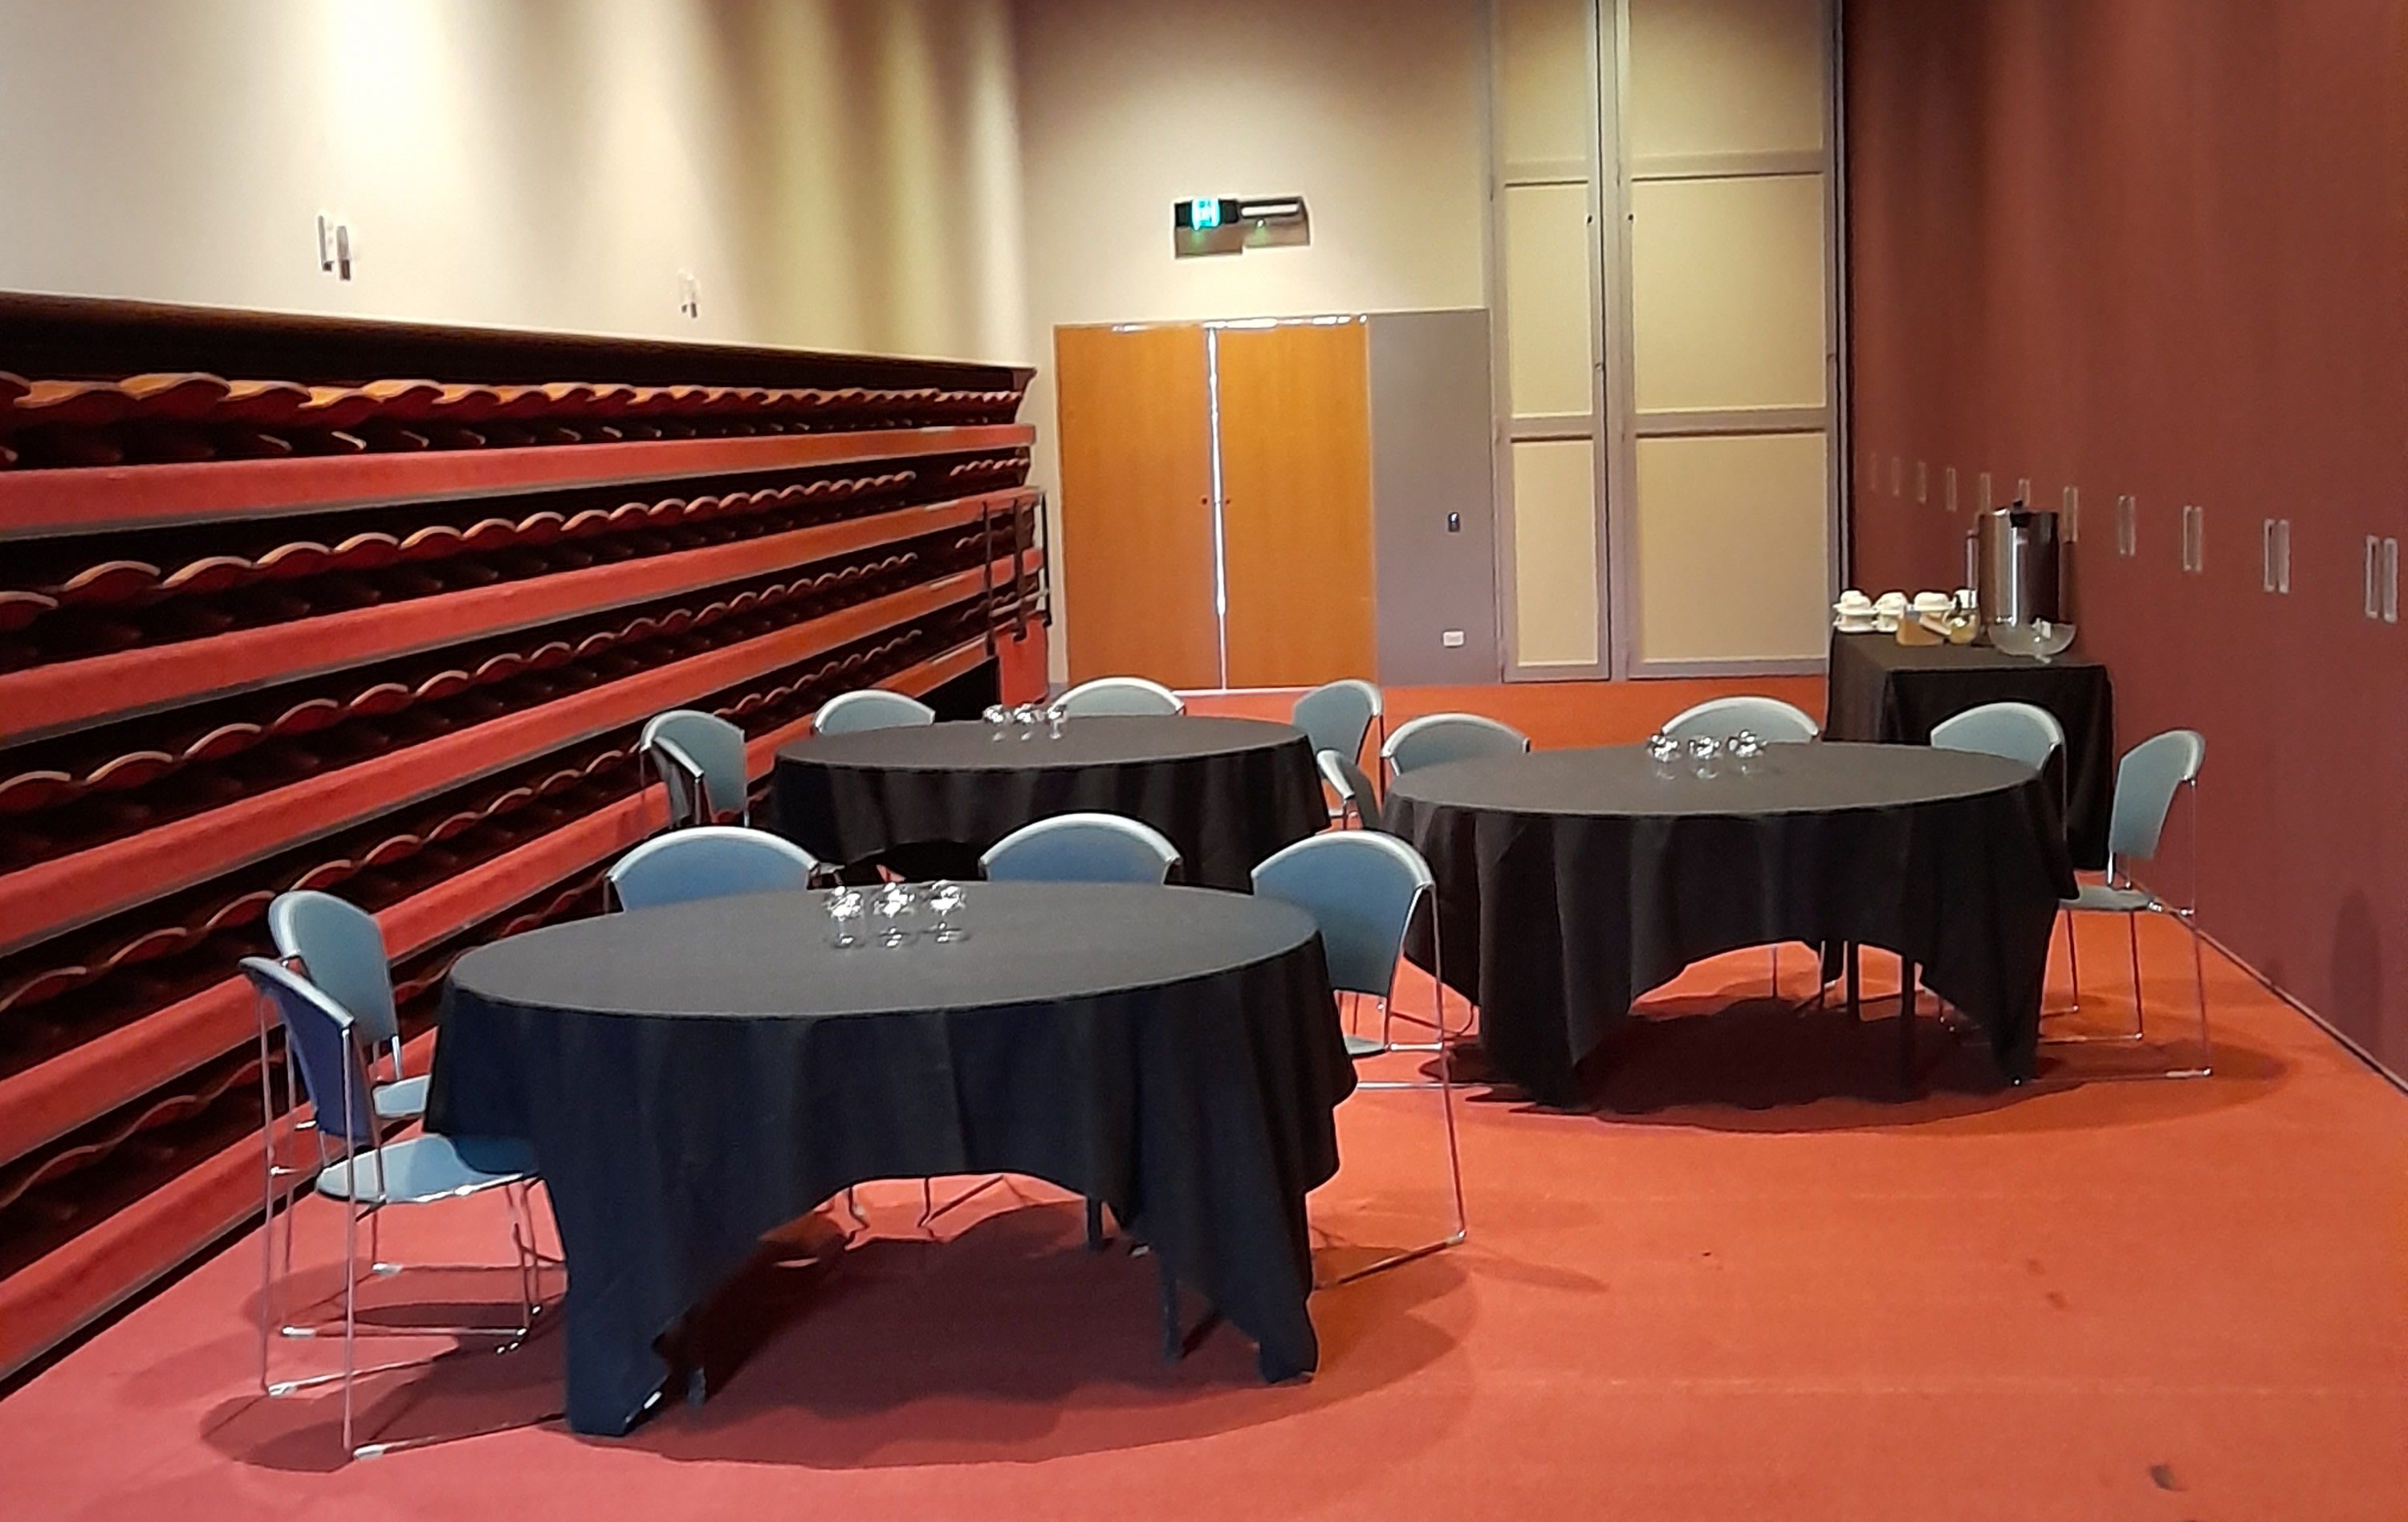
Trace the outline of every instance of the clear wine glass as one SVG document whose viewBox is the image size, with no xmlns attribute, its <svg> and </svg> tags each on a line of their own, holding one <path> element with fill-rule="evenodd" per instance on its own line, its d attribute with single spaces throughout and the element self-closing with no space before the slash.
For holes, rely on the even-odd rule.
<svg viewBox="0 0 2408 1522">
<path fill-rule="evenodd" d="M 878 928 L 878 939 L 883 946 L 896 947 L 905 944 L 917 934 L 918 896 L 910 883 L 889 883 L 878 891 L 871 907 Z"/>
<path fill-rule="evenodd" d="M 934 921 L 932 939 L 939 944 L 951 944 L 968 939 L 968 932 L 961 926 L 968 895 L 960 883 L 941 879 L 928 885 L 925 896 L 927 905 Z"/>
<path fill-rule="evenodd" d="M 991 727 L 990 741 L 1001 741 L 1011 716 L 1011 711 L 999 704 L 986 706 L 982 715 Z"/>
<path fill-rule="evenodd" d="M 857 887 L 845 886 L 829 891 L 824 904 L 830 923 L 831 944 L 838 950 L 851 949 L 861 944 L 860 929 L 866 911 L 865 897 Z"/>
</svg>

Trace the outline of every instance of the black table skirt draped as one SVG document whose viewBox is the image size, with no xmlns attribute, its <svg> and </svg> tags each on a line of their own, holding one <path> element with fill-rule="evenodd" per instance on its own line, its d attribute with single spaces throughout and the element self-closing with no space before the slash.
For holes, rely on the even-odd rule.
<svg viewBox="0 0 2408 1522">
<path fill-rule="evenodd" d="M 832 951 L 816 894 L 731 899 L 580 922 L 497 943 L 462 959 L 448 986 L 427 1124 L 438 1132 L 521 1137 L 533 1142 L 566 1250 L 568 1424 L 580 1433 L 619 1434 L 633 1425 L 669 1371 L 655 1343 L 744 1263 L 763 1234 L 867 1179 L 1005 1171 L 1042 1178 L 1098 1200 L 1241 1331 L 1255 1340 L 1265 1378 L 1286 1378 L 1315 1367 L 1305 1196 L 1338 1166 L 1332 1109 L 1354 1086 L 1313 926 L 1290 906 L 1187 889 L 1004 884 L 972 886 L 966 944 Z"/>
<path fill-rule="evenodd" d="M 1755 777 L 1665 781 L 1640 748 L 1558 752 L 1431 768 L 1398 780 L 1386 803 L 1389 827 L 1422 852 L 1437 876 L 1446 982 L 1480 1008 L 1481 1042 L 1500 1071 L 1544 1103 L 1573 1104 L 1580 1094 L 1574 1068 L 1644 994 L 1702 957 L 1772 941 L 1853 941 L 1893 950 L 1923 966 L 1923 983 L 1982 1023 L 2002 1069 L 2016 1076 L 2031 1071 L 2047 946 L 2058 899 L 2072 887 L 2055 798 L 2034 772 L 2000 759 L 1924 750 L 1820 744 L 1769 747 Z"/>
<path fill-rule="evenodd" d="M 1982 704 L 2004 701 L 2028 702 L 2054 714 L 2065 733 L 2064 817 L 2073 861 L 2079 868 L 2104 868 L 2115 763 L 2113 686 L 2105 666 L 2070 653 L 2045 664 L 1985 646 L 1901 647 L 1891 635 L 1833 632 L 1831 642 L 1825 738 L 1833 740 L 1927 745 L 1933 728 L 1949 718 Z"/>
<path fill-rule="evenodd" d="M 774 773 L 779 830 L 824 860 L 848 865 L 901 849 L 948 842 L 982 851 L 1019 826 L 1060 813 L 1091 811 L 1118 813 L 1149 823 L 1179 847 L 1183 883 L 1243 892 L 1254 866 L 1279 849 L 1326 826 L 1326 806 L 1308 739 L 1290 725 L 1234 718 L 1131 716 L 1070 719 L 1059 739 L 996 739 L 985 724 L 955 724 L 814 737 L 781 750 Z"/>
</svg>

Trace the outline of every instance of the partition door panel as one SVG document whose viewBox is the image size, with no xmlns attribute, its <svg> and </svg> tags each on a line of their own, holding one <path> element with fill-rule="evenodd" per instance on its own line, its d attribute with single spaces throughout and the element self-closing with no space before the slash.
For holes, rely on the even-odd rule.
<svg viewBox="0 0 2408 1522">
<path fill-rule="evenodd" d="M 1341 677 L 1370 675 L 1376 665 L 1367 327 L 1359 318 L 1226 329 L 1214 332 L 1223 492 L 1222 524 L 1226 594 L 1226 685 L 1237 687 L 1311 685 Z"/>
<path fill-rule="evenodd" d="M 1074 682 L 1107 674 L 1140 674 L 1179 688 L 1211 687 L 1220 683 L 1207 335 L 1199 324 L 1131 328 L 1062 327 L 1054 333 L 1062 489 L 1060 585 L 1069 676 Z"/>
</svg>

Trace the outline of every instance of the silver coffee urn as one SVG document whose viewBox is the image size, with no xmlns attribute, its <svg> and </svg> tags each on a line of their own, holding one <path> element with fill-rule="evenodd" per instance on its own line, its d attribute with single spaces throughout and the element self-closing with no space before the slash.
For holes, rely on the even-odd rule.
<svg viewBox="0 0 2408 1522">
<path fill-rule="evenodd" d="M 2000 625 L 2028 626 L 2038 621 L 2060 623 L 2061 594 L 2057 515 L 2054 511 L 2032 510 L 2020 503 L 1979 513 L 1968 536 L 1968 561 L 1983 628 Z"/>
</svg>

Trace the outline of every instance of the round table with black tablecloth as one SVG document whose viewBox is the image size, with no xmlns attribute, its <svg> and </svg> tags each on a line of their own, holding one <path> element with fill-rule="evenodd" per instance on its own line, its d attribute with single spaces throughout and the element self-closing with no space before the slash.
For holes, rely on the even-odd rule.
<svg viewBox="0 0 2408 1522">
<path fill-rule="evenodd" d="M 576 1431 L 617 1435 L 635 1423 L 669 1371 L 655 1342 L 739 1268 L 763 1235 L 864 1180 L 984 1172 L 1039 1176 L 1102 1202 L 1157 1255 L 1166 1284 L 1185 1283 L 1255 1343 L 1265 1378 L 1288 1378 L 1316 1365 L 1304 1197 L 1337 1169 L 1333 1109 L 1354 1085 L 1312 920 L 1285 903 L 1184 887 L 977 883 L 968 888 L 965 940 L 837 948 L 821 893 L 772 894 L 640 911 L 544 928 L 471 951 L 451 971 L 427 1123 L 445 1134 L 522 1137 L 535 1147 L 568 1265 L 566 1413 Z"/>
<path fill-rule="evenodd" d="M 810 737 L 780 751 L 774 775 L 778 829 L 825 861 L 850 865 L 901 848 L 949 842 L 980 852 L 1025 824 L 1061 813 L 1090 810 L 1140 819 L 1164 834 L 1182 853 L 1182 883 L 1244 891 L 1254 867 L 1279 849 L 1326 826 L 1326 806 L 1308 739 L 1292 725 L 1246 719 L 1185 716 L 1099 716 L 1068 719 L 1055 739 L 1040 725 L 1028 737 L 979 723 L 956 723 Z"/>
<path fill-rule="evenodd" d="M 1386 824 L 1427 858 L 1437 880 L 1446 980 L 1479 1007 L 1483 1046 L 1502 1072 L 1544 1102 L 1569 1105 L 1579 1097 L 1574 1067 L 1642 995 L 1700 958 L 1742 947 L 1792 940 L 1879 945 L 1924 967 L 1924 984 L 1981 1023 L 2003 1069 L 2015 1077 L 2030 1072 L 2049 936 L 2059 898 L 2073 890 L 2056 799 L 2034 770 L 1999 758 L 1919 748 L 1823 743 L 1773 745 L 1743 766 L 1727 758 L 1705 779 L 1686 762 L 1656 763 L 1640 747 L 1558 751 L 1432 766 L 1398 778 L 1386 799 Z"/>
</svg>

